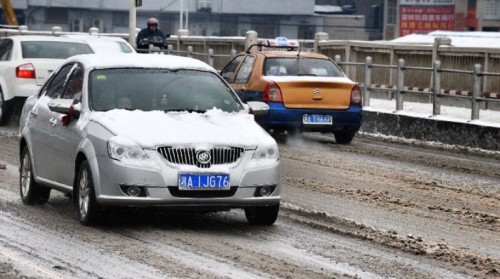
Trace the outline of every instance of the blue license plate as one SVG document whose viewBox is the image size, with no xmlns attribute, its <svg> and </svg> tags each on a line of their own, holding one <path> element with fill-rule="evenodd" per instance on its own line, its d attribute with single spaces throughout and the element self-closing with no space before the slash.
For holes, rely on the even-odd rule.
<svg viewBox="0 0 500 279">
<path fill-rule="evenodd" d="M 179 179 L 178 184 L 179 190 L 230 190 L 230 179 L 229 174 L 179 174 Z"/>
<path fill-rule="evenodd" d="M 303 124 L 323 125 L 327 124 L 331 124 L 333 123 L 331 115 L 319 115 L 315 114 L 307 115 L 309 114 L 304 114 L 303 117 Z"/>
</svg>

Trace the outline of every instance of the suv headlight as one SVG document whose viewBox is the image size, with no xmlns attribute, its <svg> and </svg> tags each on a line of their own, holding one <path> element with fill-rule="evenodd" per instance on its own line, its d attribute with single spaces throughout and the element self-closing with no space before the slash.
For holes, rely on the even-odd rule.
<svg viewBox="0 0 500 279">
<path fill-rule="evenodd" d="M 119 136 L 114 136 L 108 140 L 108 153 L 111 158 L 121 162 L 127 165 L 144 168 L 152 168 L 157 169 L 156 165 L 139 145 L 133 141 L 125 137 Z"/>
</svg>

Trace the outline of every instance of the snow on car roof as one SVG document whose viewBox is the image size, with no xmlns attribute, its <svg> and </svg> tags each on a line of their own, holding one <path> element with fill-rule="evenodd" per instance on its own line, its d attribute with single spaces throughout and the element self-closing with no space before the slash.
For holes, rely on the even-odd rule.
<svg viewBox="0 0 500 279">
<path fill-rule="evenodd" d="M 98 35 L 82 34 L 74 35 L 70 34 L 68 35 L 62 35 L 65 37 L 81 40 L 89 44 L 94 51 L 96 53 L 113 52 L 136 53 L 135 49 L 125 40 L 123 38 L 117 37 L 106 36 Z"/>
<path fill-rule="evenodd" d="M 86 43 L 82 40 L 76 39 L 77 38 L 59 37 L 53 36 L 33 35 L 17 35 L 13 36 L 9 36 L 5 38 L 10 38 L 14 40 L 21 41 L 56 41 L 69 42 Z"/>
<path fill-rule="evenodd" d="M 141 54 L 133 53 L 129 54 L 117 53 L 108 53 L 104 54 L 91 54 L 77 55 L 69 58 L 68 61 L 76 61 L 82 63 L 85 68 L 120 68 L 124 67 L 131 68 L 156 68 L 179 69 L 183 69 L 183 68 L 204 70 L 207 71 L 216 72 L 214 68 L 210 67 L 208 64 L 196 59 L 171 55 L 149 54 Z"/>
</svg>

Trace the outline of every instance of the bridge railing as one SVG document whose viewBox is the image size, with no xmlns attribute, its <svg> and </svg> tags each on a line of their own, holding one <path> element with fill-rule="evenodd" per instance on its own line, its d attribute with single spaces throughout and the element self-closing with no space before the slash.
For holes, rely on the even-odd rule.
<svg viewBox="0 0 500 279">
<path fill-rule="evenodd" d="M 317 51 L 334 59 L 335 55 L 340 55 L 348 63 L 364 63 L 367 56 L 371 57 L 380 64 L 394 66 L 390 68 L 375 68 L 372 73 L 372 82 L 380 84 L 396 84 L 397 80 L 396 68 L 400 59 L 404 59 L 407 67 L 433 67 L 436 60 L 441 61 L 442 68 L 462 70 L 472 69 L 477 64 L 482 65 L 483 71 L 492 73 L 500 72 L 500 48 L 475 48 L 455 47 L 439 44 L 438 40 L 432 45 L 405 45 L 388 42 L 342 41 L 325 39 L 317 42 Z M 473 77 L 454 72 L 443 72 L 441 78 L 442 88 L 457 88 L 467 91 L 472 91 Z M 416 75 L 406 76 L 405 83 L 418 87 L 430 87 L 432 83 L 432 73 L 427 70 Z M 500 92 L 500 76 L 492 75 L 484 75 L 482 81 L 481 88 L 483 92 Z M 364 69 L 345 64 L 342 69 L 353 80 L 362 81 L 364 77 Z"/>
<path fill-rule="evenodd" d="M 470 102 L 471 112 L 470 120 L 479 120 L 480 102 L 489 102 L 500 103 L 500 93 L 487 92 L 483 92 L 480 85 L 485 77 L 500 77 L 500 73 L 484 72 L 480 64 L 475 64 L 471 70 L 460 70 L 447 68 L 443 68 L 440 60 L 436 60 L 432 67 L 406 66 L 406 62 L 403 58 L 399 59 L 397 65 L 383 64 L 375 64 L 372 57 L 367 56 L 364 63 L 356 62 L 342 62 L 340 55 L 336 55 L 335 60 L 338 65 L 362 68 L 364 72 L 363 83 L 363 105 L 370 106 L 370 94 L 375 91 L 394 92 L 396 103 L 395 111 L 402 111 L 404 108 L 404 95 L 408 94 L 427 95 L 431 97 L 432 107 L 432 115 L 435 116 L 441 114 L 441 97 L 451 98 L 466 99 Z M 469 86 L 472 90 L 465 90 L 443 89 L 442 84 L 442 75 L 446 73 L 460 75 L 464 80 L 473 80 Z M 372 73 L 377 70 L 396 70 L 396 85 L 384 83 L 381 84 L 373 83 Z M 431 87 L 405 86 L 407 76 L 421 76 L 426 73 L 431 77 L 430 81 Z M 407 71 L 412 71 L 412 75 L 406 75 Z"/>
</svg>

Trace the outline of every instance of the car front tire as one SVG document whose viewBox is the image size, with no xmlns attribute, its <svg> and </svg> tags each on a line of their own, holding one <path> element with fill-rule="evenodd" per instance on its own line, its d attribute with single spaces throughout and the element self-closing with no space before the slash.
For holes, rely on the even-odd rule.
<svg viewBox="0 0 500 279">
<path fill-rule="evenodd" d="M 244 209 L 246 218 L 249 223 L 255 225 L 273 225 L 277 219 L 279 211 L 279 205 L 274 205 L 272 206 L 262 206 L 246 208 Z"/>
<path fill-rule="evenodd" d="M 29 150 L 28 146 L 25 146 L 22 152 L 20 170 L 20 192 L 21 198 L 24 204 L 28 205 L 39 204 L 46 204 L 50 196 L 50 188 L 45 187 L 35 182 L 32 167 Z"/>
<path fill-rule="evenodd" d="M 334 132 L 335 139 L 337 143 L 342 144 L 350 144 L 352 141 L 355 135 L 355 132 L 353 131 L 341 131 L 337 132 Z"/>
<path fill-rule="evenodd" d="M 93 181 L 93 177 L 88 162 L 85 160 L 83 160 L 80 165 L 75 186 L 76 205 L 78 213 L 80 223 L 85 226 L 90 226 L 95 225 L 102 221 L 101 208 L 96 199 L 95 191 Z"/>
</svg>

